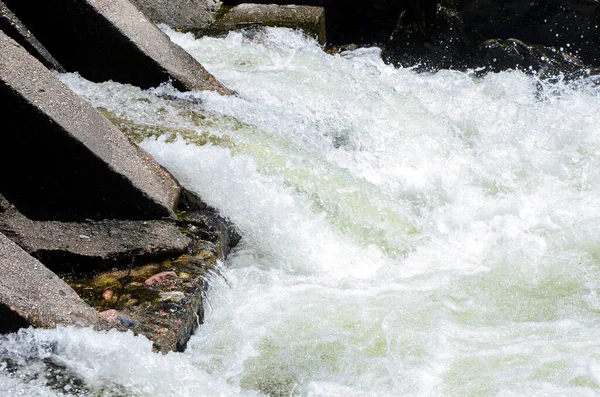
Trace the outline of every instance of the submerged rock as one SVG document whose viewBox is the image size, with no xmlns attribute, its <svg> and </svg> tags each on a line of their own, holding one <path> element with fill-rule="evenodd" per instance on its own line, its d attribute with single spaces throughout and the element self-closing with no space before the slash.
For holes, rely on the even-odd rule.
<svg viewBox="0 0 600 397">
<path fill-rule="evenodd" d="M 535 74 L 543 78 L 555 76 L 562 74 L 571 77 L 575 77 L 585 75 L 585 66 L 580 60 L 552 47 L 547 47 L 540 45 L 531 45 L 515 39 L 500 40 L 499 38 L 486 41 L 479 46 L 479 61 L 484 71 L 498 72 L 510 69 L 520 70 L 526 73 Z"/>
</svg>

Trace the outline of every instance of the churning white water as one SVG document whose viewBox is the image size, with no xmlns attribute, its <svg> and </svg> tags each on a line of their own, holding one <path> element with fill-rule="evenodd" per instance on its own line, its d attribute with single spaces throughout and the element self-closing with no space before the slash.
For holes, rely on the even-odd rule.
<svg viewBox="0 0 600 397">
<path fill-rule="evenodd" d="M 545 83 L 514 71 L 480 77 L 452 71 L 424 74 L 383 65 L 377 49 L 363 49 L 338 55 L 326 55 L 313 41 L 291 30 L 269 29 L 250 34 L 232 33 L 226 38 L 194 40 L 191 36 L 167 32 L 238 95 L 226 98 L 211 92 L 179 93 L 168 86 L 146 91 L 115 83 L 92 84 L 76 75 L 61 76 L 66 83 L 94 105 L 140 125 L 162 126 L 172 133 L 143 141 L 142 147 L 237 226 L 244 238 L 228 261 L 224 279 L 214 279 L 207 319 L 184 353 L 152 354 L 148 340 L 128 334 L 94 332 L 86 329 L 28 330 L 0 339 L 0 395 L 242 396 L 592 396 L 600 394 L 600 88 L 590 83 Z"/>
</svg>

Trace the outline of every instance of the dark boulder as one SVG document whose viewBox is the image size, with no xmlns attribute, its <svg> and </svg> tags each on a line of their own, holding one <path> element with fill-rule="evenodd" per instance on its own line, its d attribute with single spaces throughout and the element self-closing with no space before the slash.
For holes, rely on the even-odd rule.
<svg viewBox="0 0 600 397">
<path fill-rule="evenodd" d="M 436 1 L 425 1 L 407 3 L 407 8 L 400 13 L 395 27 L 387 42 L 384 43 L 382 55 L 385 61 L 401 67 L 414 67 L 418 70 L 459 69 L 467 68 L 474 57 L 477 48 L 465 32 L 460 17 L 454 9 L 438 5 Z"/>
<path fill-rule="evenodd" d="M 486 41 L 479 46 L 479 52 L 475 62 L 479 62 L 479 73 L 486 72 L 498 72 L 511 69 L 520 70 L 528 74 L 535 74 L 542 78 L 548 78 L 563 75 L 569 78 L 582 77 L 588 75 L 587 69 L 581 61 L 553 47 L 547 47 L 540 45 L 531 45 L 516 39 L 492 39 Z"/>
<path fill-rule="evenodd" d="M 595 0 L 561 0 L 531 1 L 513 0 L 500 2 L 489 0 L 471 0 L 456 10 L 460 12 L 465 29 L 473 39 L 480 43 L 488 39 L 507 39 L 514 38 L 526 42 L 555 48 L 571 56 L 576 56 L 588 65 L 600 65 L 600 55 L 597 50 L 600 46 L 600 3 Z"/>
<path fill-rule="evenodd" d="M 419 65 L 418 69 L 435 70 L 443 68 L 464 69 L 484 66 L 489 70 L 497 71 L 509 68 L 518 68 L 526 71 L 537 70 L 543 74 L 558 73 L 572 74 L 577 67 L 600 65 L 598 50 L 600 43 L 600 3 L 594 0 L 511 1 L 499 2 L 488 0 L 444 0 L 438 1 L 422 0 L 413 2 L 412 6 L 402 11 L 391 38 L 384 46 L 383 56 L 385 60 L 399 66 L 410 66 Z"/>
<path fill-rule="evenodd" d="M 87 79 L 98 82 L 110 80 L 133 84 L 143 88 L 153 87 L 170 80 L 177 89 L 213 90 L 223 94 L 231 93 L 223 86 L 183 49 L 173 43 L 132 4 L 127 0 L 68 0 L 54 1 L 4 0 L 6 4 L 52 54 L 68 71 L 79 72 Z"/>
</svg>

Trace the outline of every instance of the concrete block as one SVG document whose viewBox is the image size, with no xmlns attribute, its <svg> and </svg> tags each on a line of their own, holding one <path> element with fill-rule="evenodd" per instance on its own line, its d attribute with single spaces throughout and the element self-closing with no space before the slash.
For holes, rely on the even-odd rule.
<svg viewBox="0 0 600 397">
<path fill-rule="evenodd" d="M 0 313 L 3 317 L 0 321 L 0 332 L 14 331 L 15 326 L 33 325 L 37 327 L 52 328 L 58 325 L 72 325 L 93 326 L 99 323 L 100 319 L 96 311 L 84 302 L 72 288 L 38 261 L 29 255 L 4 235 L 0 233 Z M 8 323 L 7 318 L 16 321 L 16 323 Z"/>
<path fill-rule="evenodd" d="M 47 67 L 55 70 L 59 72 L 64 72 L 66 71 L 58 62 L 24 25 L 6 6 L 1 0 L 0 2 L 0 30 L 16 41 Z"/>
<path fill-rule="evenodd" d="M 174 43 L 142 14 L 129 0 L 68 0 L 54 1 L 4 0 L 6 4 L 61 64 L 69 71 L 76 71 L 89 80 L 100 82 L 110 80 L 131 84 L 144 88 L 153 87 L 169 80 L 179 89 L 200 90 L 213 90 L 223 94 L 231 93 L 222 85 L 185 51 Z"/>
<path fill-rule="evenodd" d="M 0 168 L 4 176 L 0 180 L 0 192 L 24 214 L 30 219 L 71 220 L 98 219 L 147 219 L 173 216 L 177 204 L 180 188 L 171 175 L 154 162 L 151 157 L 129 142 L 125 136 L 86 102 L 77 96 L 52 73 L 13 40 L 0 32 L 0 101 L 3 105 L 0 153 Z"/>
<path fill-rule="evenodd" d="M 41 261 L 53 271 L 79 271 L 84 272 L 108 266 L 121 262 L 130 262 L 135 259 L 152 258 L 184 254 L 191 243 L 191 239 L 182 234 L 174 221 L 154 220 L 107 220 L 76 222 L 44 221 L 34 221 L 26 218 L 0 196 L 0 232 L 7 236 L 29 254 Z"/>
</svg>

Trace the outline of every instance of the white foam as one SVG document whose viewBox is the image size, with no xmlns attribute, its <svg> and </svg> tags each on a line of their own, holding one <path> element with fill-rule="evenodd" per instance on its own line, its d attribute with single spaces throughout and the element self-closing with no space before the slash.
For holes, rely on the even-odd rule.
<svg viewBox="0 0 600 397">
<path fill-rule="evenodd" d="M 138 123 L 165 125 L 230 137 L 234 145 L 190 145 L 184 141 L 146 140 L 141 146 L 237 225 L 245 237 L 229 260 L 228 281 L 215 281 L 210 314 L 185 353 L 158 357 L 147 352 L 147 342 L 128 335 L 96 334 L 85 331 L 34 331 L 82 351 L 72 360 L 73 349 L 64 348 L 54 356 L 91 384 L 99 386 L 114 369 L 115 383 L 132 387 L 149 383 L 148 395 L 197 395 L 201 383 L 208 383 L 210 392 L 236 396 L 255 389 L 271 395 L 338 396 L 529 395 L 593 395 L 598 393 L 600 270 L 600 89 L 592 84 L 545 83 L 517 72 L 494 73 L 482 79 L 455 70 L 423 75 L 382 64 L 377 49 L 363 49 L 334 56 L 325 54 L 314 41 L 287 29 L 268 29 L 254 35 L 231 34 L 224 39 L 197 39 L 165 29 L 168 34 L 239 95 L 227 98 L 214 93 L 178 93 L 169 86 L 147 91 L 114 83 L 92 84 L 73 74 L 62 79 L 97 107 L 104 107 Z M 197 126 L 179 114 L 196 106 L 216 113 L 210 125 Z M 156 92 L 202 103 L 198 105 L 156 97 Z M 175 384 L 181 371 L 190 387 Z M 136 368 L 148 359 L 153 367 L 139 372 Z M 122 352 L 104 346 L 114 339 Z M 19 340 L 24 349 L 40 342 Z M 22 382 L 22 388 L 39 388 L 34 382 Z M 133 355 L 131 366 L 117 362 Z M 243 124 L 235 124 L 224 116 L 233 116 Z"/>
</svg>

